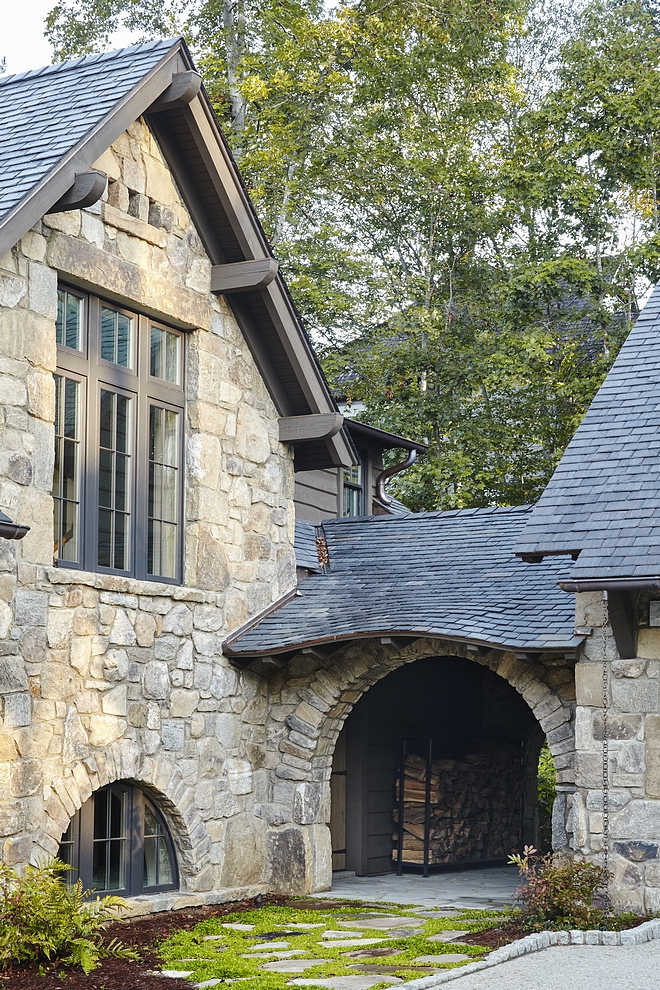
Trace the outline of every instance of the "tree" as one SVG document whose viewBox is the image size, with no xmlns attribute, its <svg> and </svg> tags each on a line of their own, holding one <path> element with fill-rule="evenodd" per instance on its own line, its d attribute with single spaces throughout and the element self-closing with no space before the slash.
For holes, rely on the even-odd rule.
<svg viewBox="0 0 660 990">
<path fill-rule="evenodd" d="M 203 0 L 156 5 L 150 0 L 62 0 L 49 17 L 50 34 L 62 55 L 103 47 L 118 22 L 149 33 L 186 33 L 272 242 L 337 393 L 366 404 L 361 418 L 385 428 L 427 440 L 430 453 L 392 484 L 413 509 L 515 503 L 538 497 L 629 328 L 644 279 L 655 278 L 657 267 L 658 38 L 652 0 L 430 0 L 342 0 L 330 11 L 315 0 Z"/>
</svg>

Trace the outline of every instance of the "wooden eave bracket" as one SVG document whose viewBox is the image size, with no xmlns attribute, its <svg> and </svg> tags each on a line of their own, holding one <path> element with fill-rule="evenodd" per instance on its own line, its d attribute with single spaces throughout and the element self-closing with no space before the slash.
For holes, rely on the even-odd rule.
<svg viewBox="0 0 660 990">
<path fill-rule="evenodd" d="M 191 70 L 173 74 L 171 83 L 163 93 L 148 108 L 147 113 L 155 113 L 187 105 L 197 96 L 201 88 L 202 80 L 200 74 L 195 71 Z"/>
<path fill-rule="evenodd" d="M 279 442 L 296 444 L 321 439 L 325 439 L 335 436 L 343 427 L 344 417 L 339 412 L 323 413 L 279 418 Z"/>
<path fill-rule="evenodd" d="M 76 174 L 74 182 L 64 195 L 48 210 L 46 214 L 56 213 L 89 207 L 98 201 L 105 191 L 107 184 L 107 175 L 94 169 L 89 171 Z"/>
<path fill-rule="evenodd" d="M 220 294 L 228 294 L 258 290 L 270 284 L 278 274 L 278 262 L 272 258 L 263 259 L 216 265 L 211 268 L 211 291 Z"/>
<path fill-rule="evenodd" d="M 610 624 L 620 657 L 624 659 L 631 659 L 637 657 L 637 624 L 635 618 L 635 602 L 630 590 L 608 590 L 608 608 Z"/>
</svg>

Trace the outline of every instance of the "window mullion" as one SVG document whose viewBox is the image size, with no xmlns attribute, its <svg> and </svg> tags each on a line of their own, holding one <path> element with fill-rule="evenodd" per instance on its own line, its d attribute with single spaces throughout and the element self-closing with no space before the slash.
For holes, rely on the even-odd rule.
<svg viewBox="0 0 660 990">
<path fill-rule="evenodd" d="M 147 391 L 147 380 L 150 354 L 149 343 L 149 321 L 141 316 L 139 321 L 138 364 L 137 430 L 136 441 L 135 510 L 134 542 L 136 558 L 136 576 L 142 579 L 147 579 L 147 532 L 149 452 L 149 401 Z"/>
</svg>

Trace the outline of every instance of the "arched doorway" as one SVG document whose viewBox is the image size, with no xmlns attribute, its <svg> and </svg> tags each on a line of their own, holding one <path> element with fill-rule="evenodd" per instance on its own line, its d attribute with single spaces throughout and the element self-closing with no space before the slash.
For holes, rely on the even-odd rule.
<svg viewBox="0 0 660 990">
<path fill-rule="evenodd" d="M 424 793 L 425 758 L 430 738 L 433 746 L 433 770 L 431 780 L 431 866 L 441 867 L 504 862 L 508 854 L 538 840 L 536 784 L 538 756 L 545 735 L 527 702 L 508 682 L 487 667 L 458 656 L 428 656 L 391 671 L 360 697 L 345 721 L 334 749 L 331 780 L 331 827 L 334 870 L 352 870 L 358 875 L 381 874 L 395 870 L 398 821 L 397 783 L 404 739 L 408 741 L 404 821 L 403 861 L 407 869 L 423 863 Z"/>
</svg>

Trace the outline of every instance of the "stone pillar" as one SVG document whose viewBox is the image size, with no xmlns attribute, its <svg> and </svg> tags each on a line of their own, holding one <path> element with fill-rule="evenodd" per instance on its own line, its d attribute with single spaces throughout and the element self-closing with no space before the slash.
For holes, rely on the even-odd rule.
<svg viewBox="0 0 660 990">
<path fill-rule="evenodd" d="M 608 731 L 609 749 L 610 869 L 614 875 L 610 893 L 616 909 L 650 912 L 660 909 L 660 719 L 658 690 L 660 665 L 660 629 L 640 628 L 638 657 L 624 660 L 619 657 L 611 630 L 605 628 L 605 615 L 601 592 L 576 595 L 576 626 L 592 628 L 576 667 L 576 793 L 573 807 L 571 845 L 575 852 L 595 862 L 601 862 L 603 843 L 603 744 L 602 675 L 604 654 L 608 665 L 609 691 Z"/>
</svg>

